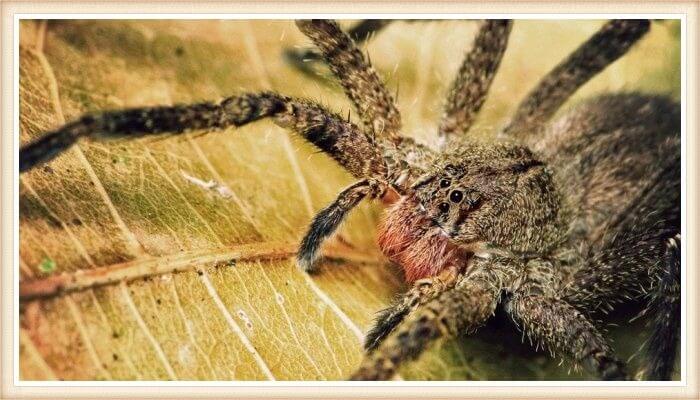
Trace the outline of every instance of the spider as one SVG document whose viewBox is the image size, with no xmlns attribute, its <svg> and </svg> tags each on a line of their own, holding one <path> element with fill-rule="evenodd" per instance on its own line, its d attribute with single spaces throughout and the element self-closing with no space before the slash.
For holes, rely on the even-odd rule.
<svg viewBox="0 0 700 400">
<path fill-rule="evenodd" d="M 240 94 L 215 102 L 109 111 L 85 115 L 20 148 L 20 173 L 51 160 L 82 138 L 111 139 L 241 126 L 267 117 L 305 138 L 360 180 L 340 192 L 335 200 L 315 216 L 301 244 L 296 261 L 304 271 L 313 272 L 321 244 L 335 232 L 348 213 L 365 198 L 378 199 L 387 206 L 379 227 L 378 245 L 386 256 L 401 267 L 411 288 L 380 314 L 365 340 L 366 355 L 351 380 L 389 380 L 403 363 L 416 358 L 438 339 L 471 333 L 493 315 L 499 303 L 531 341 L 611 381 L 631 378 L 595 322 L 595 316 L 628 301 L 646 301 L 644 312 L 655 315 L 642 378 L 663 381 L 671 378 L 680 332 L 680 106 L 666 97 L 633 93 L 606 94 L 585 101 L 551 121 L 564 102 L 583 84 L 621 56 L 650 29 L 648 20 L 611 20 L 544 77 L 521 102 L 510 122 L 497 132 L 500 140 L 483 141 L 466 135 L 484 101 L 507 46 L 511 20 L 483 20 L 449 91 L 438 130 L 439 145 L 433 148 L 401 135 L 401 117 L 393 98 L 354 41 L 332 20 L 301 20 L 295 24 L 314 43 L 361 117 L 361 127 L 312 101 L 270 92 Z"/>
</svg>

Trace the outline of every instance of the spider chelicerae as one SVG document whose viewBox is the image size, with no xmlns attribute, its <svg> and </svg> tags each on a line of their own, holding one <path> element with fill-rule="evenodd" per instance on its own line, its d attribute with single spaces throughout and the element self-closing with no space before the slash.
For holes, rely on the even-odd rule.
<svg viewBox="0 0 700 400">
<path fill-rule="evenodd" d="M 629 379 L 624 363 L 617 358 L 594 319 L 597 314 L 634 299 L 649 302 L 643 312 L 655 315 L 642 378 L 667 381 L 672 374 L 680 328 L 680 105 L 664 97 L 632 93 L 607 94 L 585 101 L 551 122 L 553 115 L 578 88 L 622 55 L 649 30 L 649 20 L 612 20 L 552 70 L 527 95 L 508 124 L 498 132 L 501 141 L 482 142 L 466 135 L 484 101 L 506 48 L 512 24 L 508 19 L 483 21 L 449 91 L 438 130 L 439 146 L 434 149 L 401 135 L 401 117 L 394 100 L 354 41 L 331 20 L 298 20 L 298 28 L 311 39 L 357 109 L 362 121 L 361 127 L 313 102 L 271 92 L 238 94 L 218 102 L 110 111 L 82 116 L 20 149 L 20 173 L 47 162 L 82 138 L 107 139 L 241 126 L 266 117 L 293 131 L 324 151 L 359 180 L 342 191 L 334 202 L 316 214 L 298 252 L 298 265 L 311 273 L 322 242 L 335 232 L 348 213 L 365 198 L 380 199 L 387 208 L 379 230 L 378 244 L 387 257 L 402 267 L 411 288 L 380 314 L 366 338 L 367 354 L 351 380 L 389 380 L 403 362 L 416 358 L 437 339 L 473 332 L 493 314 L 499 304 L 533 342 L 595 372 L 603 379 Z"/>
</svg>

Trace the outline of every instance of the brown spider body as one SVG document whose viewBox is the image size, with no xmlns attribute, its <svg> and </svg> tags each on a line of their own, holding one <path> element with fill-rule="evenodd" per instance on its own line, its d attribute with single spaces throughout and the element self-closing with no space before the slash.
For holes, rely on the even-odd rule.
<svg viewBox="0 0 700 400">
<path fill-rule="evenodd" d="M 379 316 L 366 338 L 367 355 L 351 379 L 362 380 L 390 379 L 403 362 L 416 358 L 438 339 L 471 333 L 492 316 L 499 304 L 535 344 L 568 358 L 574 366 L 583 365 L 604 379 L 629 379 L 623 362 L 619 360 L 595 321 L 595 315 L 628 300 L 648 301 L 646 312 L 655 315 L 644 378 L 656 380 L 671 379 L 680 331 L 680 116 L 678 104 L 664 97 L 633 94 L 604 95 L 584 102 L 552 123 L 548 120 L 581 85 L 622 55 L 649 30 L 649 20 L 614 20 L 609 22 L 540 81 L 519 106 L 511 121 L 498 133 L 504 140 L 484 144 L 464 137 L 483 103 L 507 45 L 511 21 L 490 20 L 483 23 L 450 89 L 438 130 L 439 146 L 435 150 L 401 135 L 401 118 L 391 95 L 351 38 L 331 20 L 297 21 L 300 30 L 313 41 L 355 106 L 364 126 L 360 127 L 313 102 L 268 92 L 237 95 L 216 103 L 112 111 L 84 117 L 48 133 L 20 150 L 20 172 L 52 159 L 82 137 L 105 138 L 170 133 L 244 125 L 266 117 L 296 133 L 330 156 L 359 180 L 339 193 L 335 201 L 316 214 L 298 252 L 298 265 L 310 273 L 322 242 L 335 232 L 348 213 L 365 198 L 382 199 L 388 206 L 379 228 L 378 245 L 388 258 L 401 266 L 411 287 Z"/>
<path fill-rule="evenodd" d="M 426 167 L 434 169 L 417 179 L 398 203 L 388 209 L 379 230 L 378 242 L 387 257 L 402 267 L 408 282 L 436 275 L 448 266 L 467 265 L 471 254 L 487 251 L 486 247 L 527 254 L 545 254 L 562 241 L 564 224 L 559 213 L 559 197 L 548 170 L 525 148 L 515 145 L 490 145 L 468 142 L 462 143 L 452 152 L 439 159 L 439 164 Z"/>
</svg>

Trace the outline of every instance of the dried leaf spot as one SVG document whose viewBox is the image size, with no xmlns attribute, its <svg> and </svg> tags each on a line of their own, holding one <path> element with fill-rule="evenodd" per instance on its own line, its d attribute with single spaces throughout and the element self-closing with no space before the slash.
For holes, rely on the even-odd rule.
<svg viewBox="0 0 700 400">
<path fill-rule="evenodd" d="M 253 325 L 250 319 L 245 312 L 241 309 L 240 308 L 237 312 L 238 317 L 242 320 L 247 329 L 252 331 L 253 327 Z"/>
<path fill-rule="evenodd" d="M 185 344 L 178 349 L 178 359 L 182 364 L 187 365 L 193 364 L 196 363 L 196 360 L 192 353 L 191 349 L 190 344 Z"/>
<path fill-rule="evenodd" d="M 213 180 L 205 181 L 190 175 L 184 171 L 181 170 L 180 172 L 184 179 L 191 183 L 204 189 L 215 193 L 222 198 L 227 199 L 233 197 L 233 193 L 229 187 L 223 184 L 217 182 Z"/>
</svg>

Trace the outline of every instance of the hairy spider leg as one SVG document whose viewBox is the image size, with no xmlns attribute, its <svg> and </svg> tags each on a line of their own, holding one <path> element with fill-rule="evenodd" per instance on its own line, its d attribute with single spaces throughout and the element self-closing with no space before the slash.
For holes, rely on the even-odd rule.
<svg viewBox="0 0 700 400">
<path fill-rule="evenodd" d="M 318 257 L 318 253 L 322 243 L 326 239 L 336 231 L 349 212 L 365 198 L 369 194 L 376 195 L 376 191 L 371 183 L 367 180 L 362 180 L 351 185 L 340 193 L 332 203 L 317 213 L 314 218 L 306 234 L 301 243 L 297 257 L 297 263 L 304 271 L 311 272 L 315 271 L 314 263 Z"/>
<path fill-rule="evenodd" d="M 506 302 L 505 309 L 527 334 L 529 338 L 543 348 L 549 349 L 552 354 L 563 354 L 573 360 L 575 366 L 582 364 L 590 370 L 594 371 L 604 380 L 627 380 L 624 363 L 617 358 L 603 336 L 584 314 L 568 303 L 555 297 L 538 294 L 537 282 L 528 282 Z"/>
<path fill-rule="evenodd" d="M 286 49 L 283 53 L 286 60 L 292 64 L 295 68 L 308 75 L 313 76 L 317 75 L 314 65 L 319 61 L 323 61 L 323 54 L 319 52 L 316 47 L 307 47 L 300 49 Z M 357 45 L 360 45 L 368 40 L 395 20 L 375 19 L 368 19 L 360 22 L 352 27 L 347 33 Z"/>
<path fill-rule="evenodd" d="M 297 25 L 302 32 L 311 39 L 322 53 L 331 70 L 343 87 L 347 96 L 353 103 L 367 130 L 379 136 L 392 137 L 398 136 L 401 125 L 401 117 L 393 98 L 386 88 L 371 64 L 357 47 L 350 36 L 341 30 L 337 23 L 332 20 L 298 20 Z"/>
<path fill-rule="evenodd" d="M 671 380 L 677 353 L 677 344 L 680 339 L 681 327 L 681 290 L 680 286 L 681 268 L 681 258 L 680 235 L 677 235 L 667 241 L 666 253 L 663 260 L 664 267 L 660 274 L 660 278 L 656 288 L 653 292 L 648 311 L 654 314 L 652 322 L 652 333 L 649 341 L 646 345 L 645 380 Z"/>
<path fill-rule="evenodd" d="M 147 135 L 162 134 L 180 134 L 191 130 L 212 129 L 221 129 L 231 126 L 241 126 L 266 117 L 272 117 L 276 123 L 297 133 L 329 155 L 356 177 L 383 177 L 386 172 L 386 167 L 379 151 L 371 138 L 362 132 L 356 125 L 308 100 L 297 99 L 270 92 L 235 95 L 216 103 L 209 102 L 194 104 L 157 107 L 147 107 L 105 112 L 84 116 L 49 133 L 20 149 L 20 173 L 50 160 L 70 147 L 80 138 L 89 137 L 95 139 L 131 138 Z"/>
<path fill-rule="evenodd" d="M 590 79 L 623 55 L 643 36 L 648 32 L 650 24 L 649 20 L 611 20 L 552 70 L 530 91 L 522 101 L 507 126 L 502 130 L 502 134 L 517 137 L 537 132 L 547 120 L 549 120 L 565 101 Z"/>
<path fill-rule="evenodd" d="M 443 291 L 432 300 L 419 306 L 411 313 L 371 352 L 366 355 L 357 371 L 351 376 L 350 380 L 385 380 L 391 378 L 403 362 L 415 359 L 437 340 L 473 331 L 483 324 L 494 313 L 500 294 L 500 287 L 493 285 L 493 280 L 487 270 L 482 273 L 475 273 L 461 279 L 456 285 Z"/>
<path fill-rule="evenodd" d="M 440 121 L 438 134 L 443 146 L 451 136 L 467 133 L 486 98 L 507 46 L 509 36 L 512 26 L 512 20 L 485 20 L 481 25 L 476 35 L 471 49 L 467 54 L 449 90 L 441 121 Z"/>
</svg>

